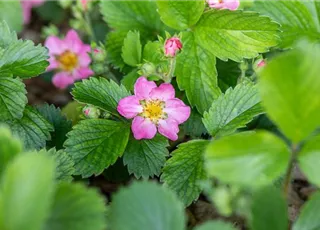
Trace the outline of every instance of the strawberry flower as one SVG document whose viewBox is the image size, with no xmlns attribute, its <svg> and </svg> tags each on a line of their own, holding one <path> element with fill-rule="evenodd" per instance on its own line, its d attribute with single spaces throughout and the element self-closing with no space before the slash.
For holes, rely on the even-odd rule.
<svg viewBox="0 0 320 230">
<path fill-rule="evenodd" d="M 179 38 L 177 37 L 173 37 L 171 38 L 166 40 L 165 45 L 165 55 L 168 57 L 175 57 L 178 52 L 182 49 L 182 44 Z"/>
<path fill-rule="evenodd" d="M 50 59 L 49 60 L 50 64 L 47 69 L 47 71 L 56 70 L 57 72 L 53 78 L 53 84 L 57 87 L 62 89 L 72 84 L 77 80 L 88 78 L 89 76 L 93 75 L 93 71 L 89 67 L 91 60 L 88 54 L 91 50 L 90 46 L 83 43 L 80 39 L 76 31 L 71 30 L 67 33 L 66 38 L 62 40 L 55 36 L 51 36 L 46 39 L 45 45 L 49 50 Z"/>
<path fill-rule="evenodd" d="M 189 106 L 185 105 L 181 100 L 175 97 L 175 91 L 172 85 L 167 83 L 164 83 L 157 87 L 156 83 L 152 81 L 148 81 L 145 77 L 140 77 L 136 82 L 134 88 L 134 94 L 136 95 L 126 97 L 120 100 L 117 109 L 121 115 L 128 119 L 133 119 L 131 128 L 135 139 L 139 140 L 142 139 L 151 139 L 156 135 L 157 131 L 164 136 L 173 141 L 177 140 L 179 129 L 178 125 L 184 122 L 189 118 L 191 110 Z"/>
<path fill-rule="evenodd" d="M 22 0 L 21 3 L 23 11 L 23 20 L 24 24 L 28 24 L 29 23 L 31 18 L 32 8 L 35 7 L 39 6 L 43 4 L 45 0 Z"/>
<path fill-rule="evenodd" d="M 209 7 L 219 9 L 224 9 L 235 10 L 239 7 L 240 3 L 239 0 L 207 0 L 207 2 L 209 5 Z"/>
</svg>

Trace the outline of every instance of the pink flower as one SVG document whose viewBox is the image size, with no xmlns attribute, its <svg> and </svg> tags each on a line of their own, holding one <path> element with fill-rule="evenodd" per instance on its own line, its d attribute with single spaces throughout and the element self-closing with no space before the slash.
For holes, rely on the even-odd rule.
<svg viewBox="0 0 320 230">
<path fill-rule="evenodd" d="M 132 124 L 132 132 L 136 140 L 145 139 L 151 139 L 156 135 L 157 131 L 164 136 L 174 141 L 178 139 L 178 135 L 179 129 L 178 125 L 186 121 L 190 115 L 190 107 L 185 105 L 181 100 L 175 97 L 175 91 L 172 85 L 167 83 L 163 83 L 158 88 L 154 81 L 148 81 L 144 76 L 137 79 L 134 88 L 135 95 L 124 98 L 120 100 L 117 110 L 123 116 L 128 119 L 134 118 Z"/>
<path fill-rule="evenodd" d="M 259 67 L 260 68 L 265 66 L 266 65 L 266 61 L 264 60 L 262 60 L 257 63 L 257 67 Z"/>
<path fill-rule="evenodd" d="M 88 54 L 91 50 L 90 46 L 83 43 L 80 39 L 76 31 L 71 30 L 67 33 L 66 38 L 62 40 L 55 36 L 51 36 L 46 39 L 45 45 L 49 50 L 50 59 L 49 60 L 50 64 L 47 69 L 47 71 L 55 70 L 59 71 L 53 76 L 53 84 L 57 87 L 62 89 L 74 83 L 74 81 L 87 78 L 92 75 L 93 75 L 93 71 L 89 67 L 91 60 Z"/>
<path fill-rule="evenodd" d="M 32 9 L 34 7 L 42 5 L 45 0 L 22 0 L 21 3 L 23 11 L 23 16 L 24 24 L 28 24 L 30 22 Z"/>
<path fill-rule="evenodd" d="M 165 55 L 169 57 L 175 57 L 178 51 L 179 52 L 182 48 L 182 44 L 179 38 L 177 37 L 173 37 L 171 38 L 166 40 L 165 47 Z"/>
<path fill-rule="evenodd" d="M 236 10 L 239 6 L 240 5 L 240 1 L 238 0 L 207 0 L 207 2 L 211 8 L 222 9 Z"/>
</svg>

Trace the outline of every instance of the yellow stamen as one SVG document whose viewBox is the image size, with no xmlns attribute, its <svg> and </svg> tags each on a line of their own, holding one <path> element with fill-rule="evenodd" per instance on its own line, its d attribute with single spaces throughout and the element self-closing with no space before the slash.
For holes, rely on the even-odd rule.
<svg viewBox="0 0 320 230">
<path fill-rule="evenodd" d="M 66 51 L 60 55 L 57 59 L 60 65 L 60 67 L 63 71 L 67 71 L 69 72 L 74 70 L 78 64 L 78 58 L 76 54 L 70 51 Z"/>
<path fill-rule="evenodd" d="M 163 101 L 157 100 L 150 100 L 146 101 L 141 101 L 140 103 L 143 107 L 143 111 L 140 115 L 146 118 L 149 118 L 153 123 L 157 124 L 160 119 L 164 119 L 168 116 L 167 115 L 163 110 L 165 106 L 165 104 Z"/>
</svg>

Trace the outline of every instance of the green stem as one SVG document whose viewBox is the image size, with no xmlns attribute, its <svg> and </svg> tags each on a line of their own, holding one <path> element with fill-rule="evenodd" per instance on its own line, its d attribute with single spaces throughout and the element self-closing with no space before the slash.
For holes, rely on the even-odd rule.
<svg viewBox="0 0 320 230">
<path fill-rule="evenodd" d="M 291 178 L 294 165 L 294 163 L 296 159 L 298 152 L 298 146 L 297 144 L 293 144 L 291 148 L 291 158 L 289 162 L 289 163 L 285 176 L 283 187 L 283 191 L 285 196 L 288 197 L 289 189 L 291 182 Z"/>
<path fill-rule="evenodd" d="M 173 77 L 175 69 L 176 63 L 176 58 L 174 57 L 172 59 L 171 57 L 170 63 L 170 67 L 169 72 L 168 74 L 164 76 L 163 80 L 167 83 L 170 83 Z"/>
</svg>

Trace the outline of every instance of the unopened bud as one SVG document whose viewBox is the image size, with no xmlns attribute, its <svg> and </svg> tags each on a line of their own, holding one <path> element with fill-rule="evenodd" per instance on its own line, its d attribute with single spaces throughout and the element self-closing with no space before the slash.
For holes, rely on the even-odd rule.
<svg viewBox="0 0 320 230">
<path fill-rule="evenodd" d="M 175 57 L 180 50 L 181 50 L 183 46 L 180 40 L 181 39 L 177 37 L 173 37 L 166 40 L 164 48 L 165 48 L 165 55 L 168 57 Z"/>
<path fill-rule="evenodd" d="M 100 110 L 93 106 L 89 105 L 85 106 L 83 109 L 83 113 L 86 118 L 91 119 L 95 118 L 99 118 L 101 113 Z"/>
<path fill-rule="evenodd" d="M 156 68 L 154 64 L 150 62 L 148 62 L 144 64 L 141 67 L 141 75 L 146 76 L 152 75 L 152 74 L 156 73 Z"/>
</svg>

